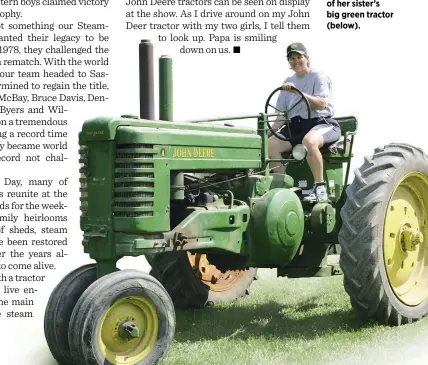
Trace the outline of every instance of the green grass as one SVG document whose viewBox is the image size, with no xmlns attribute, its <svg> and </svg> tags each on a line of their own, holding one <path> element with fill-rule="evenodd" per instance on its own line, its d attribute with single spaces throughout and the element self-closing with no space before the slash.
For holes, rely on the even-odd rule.
<svg viewBox="0 0 428 365">
<path fill-rule="evenodd" d="M 361 322 L 356 316 L 349 303 L 349 299 L 342 286 L 342 276 L 327 278 L 289 279 L 268 277 L 254 282 L 251 288 L 251 294 L 244 299 L 232 303 L 199 310 L 177 310 L 176 334 L 172 345 L 162 364 L 187 365 L 211 364 L 252 365 L 337 364 L 366 364 L 383 363 L 392 364 L 391 353 L 397 352 L 393 358 L 405 362 L 409 355 L 404 349 L 409 349 L 408 344 L 416 344 L 419 337 L 426 336 L 423 347 L 425 356 L 428 352 L 428 323 L 425 319 L 413 324 L 399 327 L 390 327 Z M 427 363 L 428 354 L 421 363 Z"/>
</svg>

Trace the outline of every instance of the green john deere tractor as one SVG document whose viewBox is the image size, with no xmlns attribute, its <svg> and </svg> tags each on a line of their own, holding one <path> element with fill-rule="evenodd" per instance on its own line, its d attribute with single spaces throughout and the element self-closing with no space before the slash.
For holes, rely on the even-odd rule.
<svg viewBox="0 0 428 365">
<path fill-rule="evenodd" d="M 313 183 L 302 146 L 298 146 L 282 160 L 287 166 L 287 174 L 272 173 L 269 168 L 268 131 L 282 138 L 270 125 L 272 118 L 283 116 L 288 124 L 288 113 L 271 107 L 271 99 L 281 88 L 275 89 L 267 98 L 264 111 L 256 115 L 185 122 L 172 122 L 172 60 L 162 56 L 159 63 L 160 99 L 159 120 L 153 120 L 153 70 L 149 67 L 140 67 L 140 117 L 98 118 L 86 121 L 79 136 L 81 170 L 81 225 L 84 251 L 96 262 L 76 269 L 67 275 L 54 290 L 46 307 L 45 334 L 51 352 L 60 365 L 120 364 L 125 365 L 157 364 L 165 356 L 173 339 L 175 328 L 175 307 L 199 308 L 221 302 L 230 302 L 247 294 L 259 268 L 276 268 L 278 276 L 293 278 L 344 274 L 345 287 L 353 307 L 361 317 L 392 325 L 398 325 L 416 320 L 428 313 L 428 250 L 426 242 L 428 191 L 428 163 L 422 151 L 409 145 L 393 144 L 375 150 L 356 171 L 353 183 L 347 186 L 357 120 L 353 117 L 336 118 L 341 125 L 342 139 L 322 149 L 329 202 L 321 203 L 302 200 Z M 150 274 L 133 270 L 118 270 L 115 263 L 123 257 L 145 255 L 152 267 Z M 152 65 L 152 44 L 144 40 L 140 45 L 140 66 Z M 235 127 L 229 121 L 244 118 L 254 119 L 254 128 Z M 307 99 L 300 93 L 302 102 L 310 109 Z"/>
</svg>

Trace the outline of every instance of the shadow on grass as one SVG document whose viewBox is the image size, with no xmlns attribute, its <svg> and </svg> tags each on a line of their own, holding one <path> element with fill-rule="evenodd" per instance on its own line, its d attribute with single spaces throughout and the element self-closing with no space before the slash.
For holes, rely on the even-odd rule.
<svg viewBox="0 0 428 365">
<path fill-rule="evenodd" d="M 291 306 L 273 301 L 259 304 L 241 306 L 229 305 L 208 308 L 201 310 L 176 310 L 177 321 L 175 338 L 177 342 L 214 340 L 229 338 L 244 340 L 260 337 L 274 339 L 294 339 L 299 338 L 310 339 L 332 333 L 343 332 L 355 332 L 375 325 L 360 321 L 353 310 L 335 309 L 327 309 L 322 305 L 322 312 L 329 311 L 324 314 L 313 314 L 319 307 L 319 297 L 312 300 L 306 300 L 297 306 Z"/>
</svg>

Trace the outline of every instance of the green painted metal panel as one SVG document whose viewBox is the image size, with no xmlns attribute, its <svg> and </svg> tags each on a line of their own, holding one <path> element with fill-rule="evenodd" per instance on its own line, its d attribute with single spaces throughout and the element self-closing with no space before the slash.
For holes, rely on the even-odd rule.
<svg viewBox="0 0 428 365">
<path fill-rule="evenodd" d="M 213 204 L 209 210 L 199 207 L 189 208 L 189 215 L 175 227 L 173 231 L 157 235 L 140 233 L 138 234 L 128 234 L 120 232 L 116 233 L 115 236 L 119 252 L 139 253 L 143 253 L 162 251 L 165 247 L 169 250 L 181 250 L 182 246 L 174 246 L 172 238 L 175 232 L 180 233 L 186 237 L 186 249 L 200 250 L 204 251 L 210 249 L 222 250 L 243 255 L 248 255 L 248 250 L 247 243 L 244 239 L 244 232 L 246 232 L 249 223 L 250 211 L 248 205 L 240 203 L 231 207 L 221 206 L 216 208 Z"/>
<path fill-rule="evenodd" d="M 249 234 L 250 243 L 250 265 L 259 266 L 284 266 L 291 261 L 297 251 L 304 232 L 304 214 L 302 206 L 296 194 L 290 189 L 273 189 L 266 193 L 262 198 L 255 202 L 251 215 Z"/>
<path fill-rule="evenodd" d="M 168 128 L 160 130 L 154 127 L 147 127 L 143 126 L 139 127 L 122 126 L 117 129 L 117 140 L 121 143 L 144 143 L 160 145 L 193 146 L 216 147 L 224 147 L 254 149 L 261 149 L 261 137 L 252 133 L 243 133 L 235 131 L 233 132 L 222 130 L 217 131 L 203 130 L 183 130 L 172 128 Z"/>
<path fill-rule="evenodd" d="M 99 117 L 85 121 L 82 127 L 82 133 L 80 138 L 81 142 L 97 140 L 111 140 L 115 139 L 116 133 L 119 126 L 149 127 L 153 128 L 166 129 L 189 130 L 193 130 L 217 132 L 221 132 L 231 134 L 237 133 L 246 134 L 257 134 L 256 129 L 256 121 L 254 128 L 231 127 L 223 125 L 217 125 L 212 122 L 202 123 L 163 121 L 155 121 L 133 118 L 118 118 Z"/>
<path fill-rule="evenodd" d="M 343 178 L 343 166 L 341 162 L 336 163 L 332 162 L 324 161 L 324 168 L 325 172 L 324 179 L 327 184 L 328 197 L 334 202 L 338 201 L 342 192 Z M 301 188 L 303 195 L 307 195 L 310 189 L 312 189 L 314 184 L 314 179 L 306 160 L 300 163 L 289 163 L 286 169 L 286 173 L 292 176 L 295 182 L 295 186 Z"/>
<path fill-rule="evenodd" d="M 117 133 L 117 139 L 118 143 L 139 143 L 156 144 L 155 148 L 158 153 L 152 158 L 165 161 L 166 166 L 171 170 L 201 170 L 238 169 L 261 168 L 261 139 L 258 135 L 218 133 L 203 131 L 185 131 L 168 129 L 159 134 L 159 130 L 152 128 L 120 127 Z"/>
<path fill-rule="evenodd" d="M 336 163 L 332 162 L 324 162 L 325 166 L 325 179 L 327 183 L 328 187 L 329 196 L 331 197 L 332 201 L 337 202 L 340 198 L 342 193 L 343 185 L 343 166 L 341 162 Z"/>
<path fill-rule="evenodd" d="M 109 261 L 115 260 L 115 244 L 112 233 L 112 219 L 113 213 L 112 209 L 113 191 L 113 173 L 112 162 L 115 156 L 115 147 L 113 142 L 100 141 L 87 143 L 85 147 L 80 149 L 82 152 L 80 160 L 83 166 L 81 168 L 82 180 L 80 189 L 84 205 L 80 221 L 81 228 L 84 233 L 84 238 L 83 243 L 86 252 L 89 252 L 91 257 L 97 260 L 110 262 Z"/>
</svg>

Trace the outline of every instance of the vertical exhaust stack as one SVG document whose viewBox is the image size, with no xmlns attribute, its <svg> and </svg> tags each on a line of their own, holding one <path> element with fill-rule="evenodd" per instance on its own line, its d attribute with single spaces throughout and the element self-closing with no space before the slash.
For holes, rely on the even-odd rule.
<svg viewBox="0 0 428 365">
<path fill-rule="evenodd" d="M 173 119 L 173 88 L 172 65 L 172 57 L 164 55 L 159 58 L 159 120 L 172 121 Z M 183 200 L 185 197 L 184 172 L 171 171 L 170 180 L 170 196 L 171 200 Z"/>
<path fill-rule="evenodd" d="M 140 118 L 142 119 L 155 120 L 154 109 L 154 87 L 153 54 L 153 44 L 148 40 L 142 40 L 139 46 L 139 63 L 140 85 Z"/>
<path fill-rule="evenodd" d="M 159 120 L 172 121 L 173 119 L 173 89 L 172 66 L 172 57 L 164 55 L 159 58 Z"/>
</svg>

